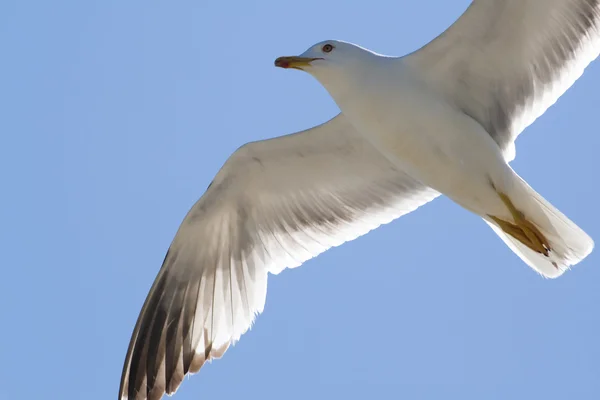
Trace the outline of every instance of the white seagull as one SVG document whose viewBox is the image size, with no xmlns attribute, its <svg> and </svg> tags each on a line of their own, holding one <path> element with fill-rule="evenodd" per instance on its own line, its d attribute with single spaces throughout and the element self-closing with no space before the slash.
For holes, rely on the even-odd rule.
<svg viewBox="0 0 600 400">
<path fill-rule="evenodd" d="M 444 194 L 466 209 L 480 216 L 525 263 L 544 277 L 555 278 L 586 257 L 593 249 L 592 239 L 528 185 L 508 164 L 515 157 L 514 142 L 517 136 L 568 89 L 600 51 L 600 0 L 474 0 L 461 17 L 447 30 L 424 47 L 403 57 L 384 56 L 347 42 L 330 40 L 318 43 L 299 56 L 277 58 L 275 66 L 303 70 L 315 77 L 335 100 L 341 112 L 328 122 L 298 133 L 243 145 L 228 159 L 206 191 L 185 217 L 172 243 L 137 320 L 125 360 L 119 392 L 119 400 L 158 399 L 177 390 L 186 374 L 196 373 L 207 360 L 218 358 L 247 331 L 265 304 L 268 274 L 301 265 L 304 261 L 393 220 Z"/>
</svg>

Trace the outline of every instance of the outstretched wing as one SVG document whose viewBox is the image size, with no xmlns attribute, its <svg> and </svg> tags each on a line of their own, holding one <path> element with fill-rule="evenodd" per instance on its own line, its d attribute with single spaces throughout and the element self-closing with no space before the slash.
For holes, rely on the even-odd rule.
<svg viewBox="0 0 600 400">
<path fill-rule="evenodd" d="M 514 141 L 518 134 L 542 114 L 580 77 L 587 65 L 597 57 L 600 51 L 600 0 L 474 0 L 465 12 L 450 28 L 424 47 L 405 57 L 406 62 L 414 65 L 420 73 L 463 111 L 481 124 L 508 155 L 510 159 L 514 158 Z"/>
<path fill-rule="evenodd" d="M 186 374 L 197 372 L 207 360 L 221 357 L 228 347 L 249 329 L 256 315 L 262 311 L 265 303 L 268 272 L 278 273 L 287 267 L 294 267 L 330 248 L 356 238 L 415 209 L 438 196 L 437 192 L 416 181 L 395 167 L 357 133 L 341 113 L 332 120 L 309 130 L 274 139 L 250 143 L 240 148 L 229 158 L 205 193 L 188 213 L 177 232 L 138 318 L 128 350 L 122 375 L 119 398 L 132 400 L 157 399 L 176 391 Z"/>
</svg>

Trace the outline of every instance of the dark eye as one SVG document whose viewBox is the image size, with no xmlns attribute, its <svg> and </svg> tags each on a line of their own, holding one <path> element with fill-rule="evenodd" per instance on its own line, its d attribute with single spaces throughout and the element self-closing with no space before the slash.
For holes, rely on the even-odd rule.
<svg viewBox="0 0 600 400">
<path fill-rule="evenodd" d="M 322 47 L 322 51 L 325 53 L 330 53 L 334 48 L 334 46 L 330 44 L 326 44 Z"/>
</svg>

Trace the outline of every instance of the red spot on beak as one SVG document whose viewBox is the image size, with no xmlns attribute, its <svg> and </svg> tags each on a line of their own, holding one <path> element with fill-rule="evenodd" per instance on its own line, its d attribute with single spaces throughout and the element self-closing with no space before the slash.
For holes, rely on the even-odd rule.
<svg viewBox="0 0 600 400">
<path fill-rule="evenodd" d="M 275 60 L 275 66 L 283 68 L 289 68 L 289 61 L 284 58 L 285 57 L 280 57 Z"/>
</svg>

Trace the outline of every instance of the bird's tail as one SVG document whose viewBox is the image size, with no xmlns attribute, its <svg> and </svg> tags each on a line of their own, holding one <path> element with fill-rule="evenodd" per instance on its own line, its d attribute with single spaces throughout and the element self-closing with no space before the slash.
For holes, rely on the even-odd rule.
<svg viewBox="0 0 600 400">
<path fill-rule="evenodd" d="M 492 216 L 483 216 L 483 218 L 509 247 L 529 266 L 545 277 L 550 278 L 556 278 L 590 254 L 594 246 L 593 240 L 580 228 L 570 220 L 519 177 L 515 189 L 505 200 L 513 203 L 518 214 L 514 221 L 502 221 Z M 519 223 L 515 220 L 522 217 Z"/>
</svg>

